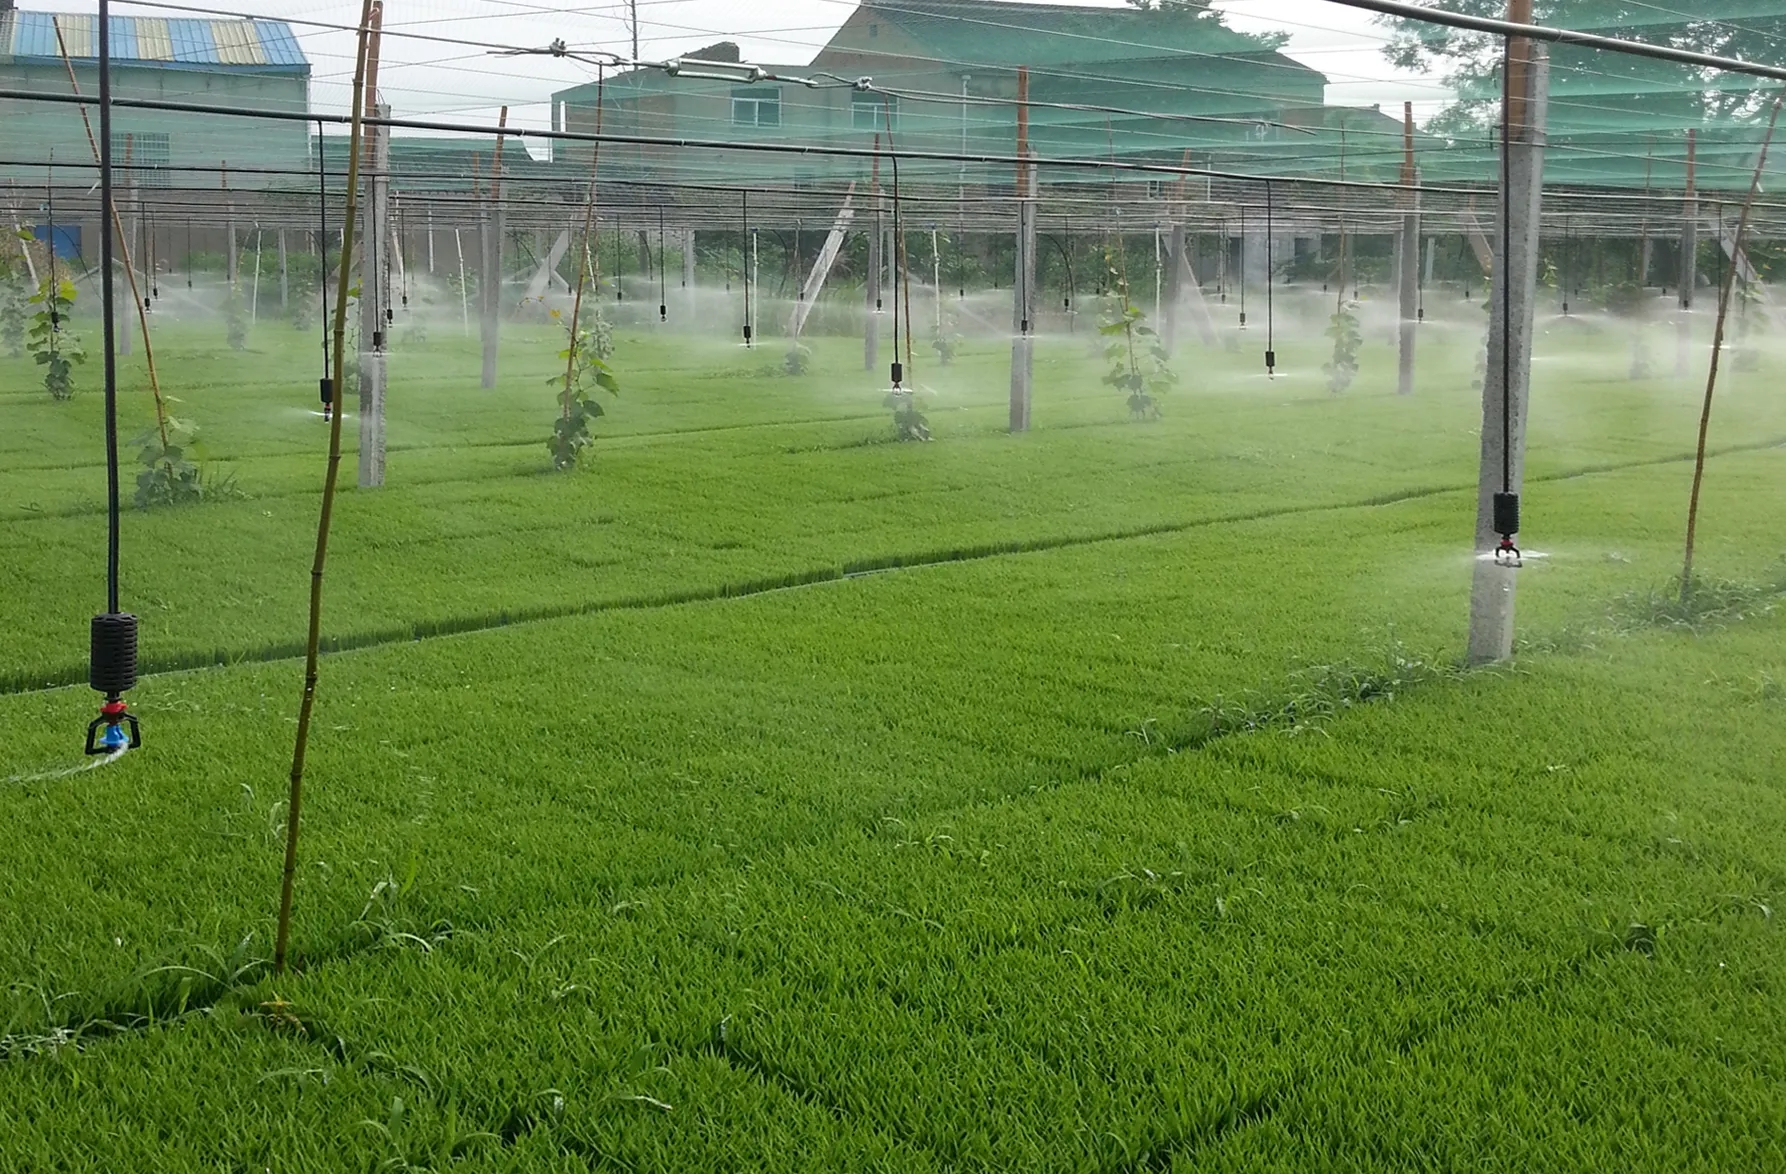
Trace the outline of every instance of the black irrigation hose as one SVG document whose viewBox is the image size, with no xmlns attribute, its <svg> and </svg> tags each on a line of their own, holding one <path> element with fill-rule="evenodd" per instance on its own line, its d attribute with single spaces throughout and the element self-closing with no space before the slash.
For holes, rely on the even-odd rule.
<svg viewBox="0 0 1786 1174">
<path fill-rule="evenodd" d="M 750 236 L 748 205 L 748 190 L 741 190 L 741 275 L 744 298 L 744 318 L 742 331 L 746 348 L 753 347 L 751 323 L 751 284 L 748 259 L 748 251 Z"/>
<path fill-rule="evenodd" d="M 99 0 L 98 30 L 100 173 L 101 214 L 100 222 L 105 443 L 107 463 L 108 532 L 107 555 L 107 613 L 119 612 L 120 511 L 119 498 L 120 479 L 117 431 L 117 388 L 116 384 L 114 292 L 114 231 L 110 214 L 114 204 L 111 131 L 111 94 L 109 0 Z"/>
<path fill-rule="evenodd" d="M 1516 567 L 1520 560 L 1514 538 L 1519 529 L 1520 500 L 1512 485 L 1512 455 L 1514 443 L 1511 421 L 1512 368 L 1511 259 L 1512 161 L 1514 44 L 1508 39 L 1503 70 L 1503 115 L 1501 133 L 1501 255 L 1496 265 L 1495 280 L 1501 302 L 1502 352 L 1501 356 L 1502 410 L 1501 458 L 1502 462 L 1502 490 L 1492 498 L 1492 528 L 1502 539 L 1496 550 L 1497 561 Z M 1529 71 L 1521 69 L 1522 84 L 1529 80 Z M 1522 100 L 1521 111 L 1529 120 L 1530 114 Z"/>
<path fill-rule="evenodd" d="M 661 203 L 658 208 L 659 218 L 659 239 L 658 262 L 660 293 L 660 322 L 667 322 L 667 275 L 665 251 L 666 239 L 664 223 L 664 212 Z"/>
<path fill-rule="evenodd" d="M 330 372 L 330 347 L 327 252 L 327 205 L 326 162 L 323 151 L 322 122 L 317 122 L 318 238 L 318 247 L 321 336 L 323 367 L 319 385 L 320 397 L 326 411 L 331 410 L 333 399 Z M 188 268 L 190 273 L 190 221 L 188 221 L 189 249 Z"/>
<path fill-rule="evenodd" d="M 1247 324 L 1246 305 L 1246 254 L 1247 250 L 1246 207 L 1244 202 L 1239 205 L 1240 233 L 1238 247 L 1239 287 L 1239 327 L 1244 330 Z"/>
<path fill-rule="evenodd" d="M 1266 208 L 1266 282 L 1267 304 L 1267 335 L 1265 355 L 1265 363 L 1268 377 L 1273 377 L 1276 361 L 1274 346 L 1273 231 L 1273 210 L 1272 187 L 1269 181 L 1265 184 Z"/>
<path fill-rule="evenodd" d="M 114 251 L 117 246 L 112 158 L 112 110 L 109 0 L 98 0 L 98 66 L 100 230 L 104 405 L 104 436 L 107 484 L 106 612 L 93 616 L 90 627 L 89 684 L 104 697 L 99 716 L 86 727 L 85 754 L 115 754 L 142 744 L 137 719 L 130 714 L 121 696 L 137 683 L 137 616 L 120 612 L 120 476 L 117 425 L 117 391 Z M 52 211 L 50 248 L 52 283 L 48 299 L 52 308 L 52 344 L 56 325 L 54 309 L 59 293 L 54 281 L 55 237 Z"/>
</svg>

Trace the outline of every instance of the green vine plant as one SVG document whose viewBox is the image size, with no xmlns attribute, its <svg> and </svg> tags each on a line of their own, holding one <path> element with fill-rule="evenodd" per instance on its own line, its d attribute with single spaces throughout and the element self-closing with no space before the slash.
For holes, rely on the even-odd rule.
<svg viewBox="0 0 1786 1174">
<path fill-rule="evenodd" d="M 1603 303 L 1608 312 L 1632 323 L 1630 356 L 1628 378 L 1633 381 L 1648 379 L 1653 372 L 1652 357 L 1646 332 L 1642 325 L 1647 294 L 1634 280 L 1606 286 L 1601 292 Z"/>
<path fill-rule="evenodd" d="M 1103 357 L 1112 365 L 1101 381 L 1126 394 L 1132 420 L 1158 419 L 1161 415 L 1160 399 L 1177 381 L 1176 373 L 1168 365 L 1169 355 L 1159 341 L 1156 331 L 1146 324 L 1146 315 L 1130 300 L 1125 268 L 1120 262 L 1113 263 L 1107 251 L 1106 265 L 1111 281 L 1111 293 L 1104 298 L 1098 333 L 1107 340 Z"/>
<path fill-rule="evenodd" d="M 1334 341 L 1331 360 L 1322 367 L 1328 378 L 1328 390 L 1334 394 L 1341 394 L 1350 387 L 1359 370 L 1358 354 L 1363 341 L 1361 328 L 1356 311 L 1356 304 L 1342 299 L 1323 334 Z"/>
<path fill-rule="evenodd" d="M 807 374 L 811 370 L 812 356 L 811 349 L 796 340 L 792 342 L 783 359 L 783 371 L 786 375 L 799 376 Z"/>
<path fill-rule="evenodd" d="M 607 362 L 614 349 L 611 325 L 598 313 L 593 315 L 589 326 L 578 328 L 573 336 L 566 322 L 567 346 L 556 353 L 567 365 L 569 376 L 555 376 L 547 380 L 548 385 L 559 387 L 560 414 L 554 425 L 552 437 L 547 441 L 554 469 L 562 471 L 577 468 L 595 439 L 589 430 L 590 423 L 606 414 L 596 396 L 601 390 L 618 397 L 619 384 Z M 551 312 L 552 319 L 562 321 L 562 312 L 555 309 Z"/>
<path fill-rule="evenodd" d="M 0 345 L 12 359 L 22 358 L 30 316 L 24 276 L 16 265 L 8 261 L 0 261 Z"/>
<path fill-rule="evenodd" d="M 233 350 L 245 350 L 247 346 L 249 319 L 249 308 L 247 302 L 241 291 L 238 283 L 232 283 L 225 298 L 224 309 L 227 344 Z"/>
<path fill-rule="evenodd" d="M 38 365 L 45 367 L 44 386 L 54 400 L 65 401 L 72 397 L 74 391 L 73 368 L 86 360 L 86 353 L 79 339 L 66 325 L 76 298 L 76 289 L 71 281 L 59 276 L 44 281 L 40 289 L 27 300 L 37 307 L 27 334 L 27 347 Z"/>
<path fill-rule="evenodd" d="M 931 342 L 931 347 L 936 354 L 940 365 L 949 366 L 958 354 L 961 340 L 954 314 L 950 313 L 944 317 Z"/>
<path fill-rule="evenodd" d="M 914 388 L 903 386 L 891 390 L 883 400 L 883 406 L 892 410 L 896 439 L 900 441 L 927 441 L 932 438 L 927 419 L 922 413 L 919 406 L 918 392 Z"/>
</svg>

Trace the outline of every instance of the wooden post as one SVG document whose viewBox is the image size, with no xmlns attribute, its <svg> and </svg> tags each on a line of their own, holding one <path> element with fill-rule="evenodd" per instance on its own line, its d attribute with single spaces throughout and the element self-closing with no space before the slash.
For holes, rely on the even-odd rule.
<svg viewBox="0 0 1786 1174">
<path fill-rule="evenodd" d="M 1495 529 L 1494 498 L 1499 492 L 1521 492 L 1539 242 L 1548 70 L 1544 47 L 1513 37 L 1507 45 L 1508 92 L 1504 112 L 1506 165 L 1490 309 L 1490 331 L 1484 380 L 1478 501 L 1474 540 L 1475 554 L 1467 658 L 1475 666 L 1511 657 L 1517 570 L 1495 559 L 1500 533 Z M 1530 0 L 1512 0 L 1510 21 L 1529 22 Z"/>
<path fill-rule="evenodd" d="M 502 159 L 505 137 L 499 133 L 490 177 L 489 198 L 483 216 L 482 235 L 483 251 L 480 281 L 482 356 L 481 387 L 488 389 L 496 387 L 501 310 L 505 219 L 503 210 Z M 499 117 L 499 131 L 507 126 L 508 106 L 502 106 Z"/>
<path fill-rule="evenodd" d="M 1411 395 L 1414 390 L 1418 277 L 1419 273 L 1419 237 L 1420 221 L 1416 188 L 1418 177 L 1414 162 L 1413 139 L 1414 126 L 1411 102 L 1404 102 L 1403 159 L 1400 179 L 1404 190 L 1398 201 L 1403 208 L 1399 229 L 1400 234 L 1398 286 L 1399 327 L 1398 336 L 1398 395 Z"/>
<path fill-rule="evenodd" d="M 1698 215 L 1695 195 L 1696 131 L 1689 127 L 1687 134 L 1685 177 L 1685 195 L 1681 228 L 1677 328 L 1677 376 L 1686 376 L 1690 370 L 1692 339 L 1691 309 L 1697 279 L 1696 266 Z"/>
<path fill-rule="evenodd" d="M 1017 78 L 1017 168 L 1015 185 L 1018 219 L 1015 247 L 1015 268 L 1013 292 L 1013 324 L 1015 331 L 1012 345 L 1009 408 L 1009 430 L 1015 433 L 1027 431 L 1030 426 L 1031 394 L 1033 374 L 1033 332 L 1036 310 L 1035 285 L 1036 207 L 1035 199 L 1036 169 L 1030 158 L 1028 135 L 1028 68 L 1019 66 Z"/>
</svg>

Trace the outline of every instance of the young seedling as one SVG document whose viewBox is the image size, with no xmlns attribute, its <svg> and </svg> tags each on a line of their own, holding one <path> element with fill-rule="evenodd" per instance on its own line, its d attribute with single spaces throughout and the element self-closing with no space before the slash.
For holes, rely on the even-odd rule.
<svg viewBox="0 0 1786 1174">
<path fill-rule="evenodd" d="M 589 327 L 570 332 L 570 325 L 565 324 L 569 341 L 556 355 L 567 363 L 568 377 L 552 376 L 547 385 L 560 387 L 559 401 L 560 413 L 547 444 L 555 470 L 567 470 L 577 467 L 594 438 L 589 431 L 589 424 L 606 413 L 596 396 L 599 390 L 618 397 L 619 383 L 605 360 L 613 351 L 611 327 L 597 314 Z M 560 311 L 554 310 L 551 317 L 561 319 Z"/>
<path fill-rule="evenodd" d="M 44 282 L 41 288 L 29 298 L 29 303 L 38 307 L 27 332 L 27 346 L 37 364 L 45 368 L 44 386 L 54 400 L 64 401 L 72 397 L 74 391 L 73 368 L 86 360 L 86 353 L 79 339 L 68 327 L 69 315 L 76 299 L 76 288 L 67 278 L 58 277 Z"/>
<path fill-rule="evenodd" d="M 1146 315 L 1130 301 L 1125 266 L 1106 252 L 1106 267 L 1111 279 L 1111 294 L 1105 297 L 1098 333 L 1108 340 L 1103 355 L 1112 365 L 1102 382 L 1126 393 L 1132 420 L 1158 419 L 1161 415 L 1159 399 L 1177 382 L 1177 377 L 1168 364 L 1169 356 L 1154 330 L 1146 324 Z"/>
</svg>

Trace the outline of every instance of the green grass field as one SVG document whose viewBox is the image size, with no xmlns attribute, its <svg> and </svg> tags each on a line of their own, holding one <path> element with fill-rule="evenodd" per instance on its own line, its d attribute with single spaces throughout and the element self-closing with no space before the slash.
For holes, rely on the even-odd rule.
<svg viewBox="0 0 1786 1174">
<path fill-rule="evenodd" d="M 1520 654 L 1512 668 L 1462 672 L 1479 410 L 1468 310 L 1428 325 L 1418 395 L 1394 397 L 1392 348 L 1371 336 L 1354 390 L 1328 394 L 1317 339 L 1278 338 L 1285 377 L 1267 382 L 1255 353 L 1186 351 L 1162 421 L 1135 425 L 1081 336 L 1041 344 L 1031 434 L 1005 434 L 1006 346 L 972 342 L 949 368 L 918 361 L 936 442 L 900 446 L 856 340 L 818 339 L 813 374 L 776 375 L 781 350 L 622 327 L 614 363 L 623 382 L 589 470 L 549 472 L 554 338 L 541 326 L 508 329 L 498 390 L 477 388 L 475 349 L 452 328 L 393 353 L 387 487 L 343 493 L 334 533 L 290 975 L 267 975 L 325 432 L 313 410 L 316 338 L 262 324 L 244 355 L 221 350 L 221 327 L 167 324 L 157 340 L 165 380 L 242 499 L 124 516 L 124 603 L 143 617 L 145 749 L 63 778 L 96 700 L 84 684 L 87 618 L 102 607 L 105 527 L 96 366 L 72 403 L 52 404 L 29 363 L 0 358 L 0 791 L 0 1170 L 1758 1170 L 1786 1169 L 1786 943 L 1780 932 L 1786 760 L 1786 360 L 1726 375 L 1702 508 L 1701 571 L 1731 584 L 1728 606 L 1691 628 L 1656 623 L 1651 597 L 1677 572 L 1699 394 L 1692 380 L 1626 381 L 1623 346 L 1588 323 L 1552 322 L 1538 344 L 1526 503 Z M 124 361 L 124 435 L 149 421 L 139 358 Z"/>
</svg>

